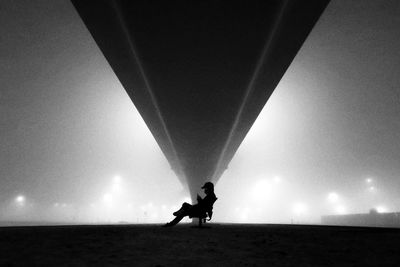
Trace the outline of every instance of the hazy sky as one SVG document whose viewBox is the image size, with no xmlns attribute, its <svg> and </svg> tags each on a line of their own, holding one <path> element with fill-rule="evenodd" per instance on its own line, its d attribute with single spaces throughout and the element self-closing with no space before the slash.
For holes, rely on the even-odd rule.
<svg viewBox="0 0 400 267">
<path fill-rule="evenodd" d="M 171 217 L 169 212 L 187 196 L 138 113 L 69 1 L 19 0 L 0 0 L 0 201 L 1 219 L 70 219 L 94 221 L 164 221 Z M 394 211 L 400 210 L 400 74 L 400 3 L 396 0 L 332 0 L 252 128 L 216 187 L 215 221 L 286 222 L 292 220 L 317 222 L 321 214 L 356 212 L 366 212 L 373 207 Z M 15 200 L 18 195 L 24 196 L 23 200 Z"/>
</svg>

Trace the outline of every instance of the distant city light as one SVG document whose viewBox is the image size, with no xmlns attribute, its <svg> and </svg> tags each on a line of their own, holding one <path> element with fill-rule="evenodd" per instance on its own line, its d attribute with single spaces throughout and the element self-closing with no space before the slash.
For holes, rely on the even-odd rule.
<svg viewBox="0 0 400 267">
<path fill-rule="evenodd" d="M 277 193 L 277 188 L 274 187 L 270 180 L 262 179 L 256 182 L 253 186 L 250 192 L 251 198 L 259 203 L 267 203 L 266 201 L 275 197 Z"/>
<path fill-rule="evenodd" d="M 15 202 L 19 205 L 24 205 L 26 200 L 25 196 L 21 195 L 19 195 L 15 198 Z"/>
<path fill-rule="evenodd" d="M 384 206 L 377 206 L 376 209 L 377 212 L 380 213 L 384 213 L 388 211 L 386 207 Z"/>
<path fill-rule="evenodd" d="M 372 178 L 367 178 L 366 181 L 368 184 L 372 183 Z"/>
<path fill-rule="evenodd" d="M 337 193 L 333 192 L 329 193 L 327 198 L 329 202 L 334 203 L 336 203 L 338 201 L 339 197 Z"/>
<path fill-rule="evenodd" d="M 346 212 L 346 208 L 344 206 L 340 205 L 336 207 L 335 210 L 337 214 L 345 214 Z"/>
<path fill-rule="evenodd" d="M 377 189 L 373 186 L 370 186 L 368 189 L 368 191 L 373 192 L 377 191 L 375 190 Z"/>
<path fill-rule="evenodd" d="M 307 205 L 303 203 L 299 202 L 300 203 L 295 203 L 293 206 L 293 212 L 297 215 L 302 215 L 306 213 L 308 208 L 307 209 Z"/>
</svg>

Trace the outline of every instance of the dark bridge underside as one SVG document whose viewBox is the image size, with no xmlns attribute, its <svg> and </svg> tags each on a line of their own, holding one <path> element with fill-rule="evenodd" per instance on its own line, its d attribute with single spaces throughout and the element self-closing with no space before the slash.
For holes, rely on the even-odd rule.
<svg viewBox="0 0 400 267">
<path fill-rule="evenodd" d="M 146 123 L 181 182 L 189 187 L 192 197 L 204 181 L 217 181 L 227 167 L 242 141 L 326 6 L 330 0 L 291 0 L 235 1 L 147 1 L 71 0 L 87 27 Z"/>
</svg>

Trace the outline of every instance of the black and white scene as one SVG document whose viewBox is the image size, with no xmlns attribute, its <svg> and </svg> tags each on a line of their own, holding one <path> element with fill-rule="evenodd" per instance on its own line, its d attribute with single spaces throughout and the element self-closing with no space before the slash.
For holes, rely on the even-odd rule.
<svg viewBox="0 0 400 267">
<path fill-rule="evenodd" d="M 315 0 L 193 1 L 69 0 L 0 0 L 0 266 L 400 266 L 400 61 L 400 0 Z"/>
</svg>

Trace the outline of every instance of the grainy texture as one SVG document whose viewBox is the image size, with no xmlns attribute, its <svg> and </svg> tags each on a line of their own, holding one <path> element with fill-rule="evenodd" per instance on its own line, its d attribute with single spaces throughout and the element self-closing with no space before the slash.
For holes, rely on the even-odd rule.
<svg viewBox="0 0 400 267">
<path fill-rule="evenodd" d="M 398 244 L 400 229 L 310 226 L 290 225 L 234 225 L 210 224 L 211 228 L 198 229 L 185 224 L 172 228 L 163 228 L 158 225 L 63 226 L 21 227 L 0 227 L 0 266 L 7 266 L 163 266 L 400 266 L 400 248 Z"/>
</svg>

